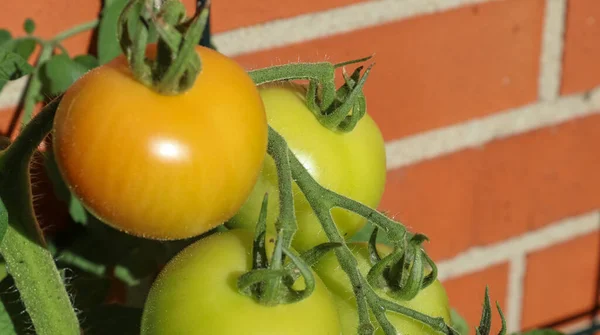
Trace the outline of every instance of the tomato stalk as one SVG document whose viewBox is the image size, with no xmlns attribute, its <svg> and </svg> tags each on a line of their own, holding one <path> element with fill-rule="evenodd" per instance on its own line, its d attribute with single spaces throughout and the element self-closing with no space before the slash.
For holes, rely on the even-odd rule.
<svg viewBox="0 0 600 335">
<path fill-rule="evenodd" d="M 289 248 L 290 248 L 293 236 L 297 230 L 297 226 L 294 207 L 292 185 L 292 180 L 287 143 L 281 138 L 275 138 L 268 141 L 267 153 L 280 158 L 275 162 L 277 170 L 279 185 L 279 201 L 280 211 L 277 221 L 275 222 L 276 230 L 279 236 L 278 241 L 282 246 L 281 248 L 276 248 L 273 253 L 272 260 L 269 267 L 272 270 L 278 270 L 283 267 L 282 247 Z M 266 281 L 265 293 L 260 296 L 260 300 L 267 305 L 279 303 L 281 294 L 278 294 L 283 287 L 280 276 Z"/>
<path fill-rule="evenodd" d="M 309 85 L 306 97 L 307 105 L 323 126 L 333 131 L 347 132 L 352 131 L 367 109 L 362 89 L 373 65 L 368 66 L 361 78 L 362 67 L 358 68 L 351 77 L 344 76 L 345 84 L 337 90 L 335 84 L 335 70 L 340 67 L 365 61 L 372 57 L 366 57 L 337 64 L 332 64 L 327 62 L 311 63 L 302 63 L 288 64 L 250 71 L 249 74 L 257 85 L 285 80 L 309 80 Z"/>
<path fill-rule="evenodd" d="M 348 276 L 353 286 L 357 299 L 360 325 L 359 330 L 365 334 L 372 334 L 372 325 L 370 324 L 368 311 L 365 305 L 371 310 L 386 334 L 396 334 L 396 330 L 387 319 L 385 312 L 389 310 L 406 315 L 428 325 L 433 329 L 444 334 L 455 334 L 454 330 L 444 322 L 443 318 L 433 318 L 379 297 L 369 283 L 358 270 L 355 258 L 339 233 L 329 211 L 334 207 L 340 207 L 354 212 L 368 219 L 375 224 L 386 231 L 397 248 L 405 243 L 405 239 L 408 235 L 404 227 L 375 210 L 355 201 L 328 190 L 316 182 L 294 155 L 290 153 L 290 163 L 293 177 L 307 199 L 322 225 L 324 230 L 330 241 L 339 243 L 343 246 L 333 249 L 341 266 Z M 274 131 L 269 134 L 277 136 Z M 412 278 L 417 281 L 422 278 Z"/>
<path fill-rule="evenodd" d="M 5 260 L 8 272 L 12 276 L 35 329 L 37 334 L 79 334 L 80 330 L 78 320 L 59 272 L 48 248 L 33 211 L 29 170 L 31 158 L 37 147 L 51 129 L 53 118 L 60 100 L 59 97 L 46 106 L 23 130 L 13 143 L 0 154 L 0 198 L 4 204 L 7 212 L 6 232 L 0 244 L 0 252 Z"/>
<path fill-rule="evenodd" d="M 118 32 L 121 49 L 126 56 L 134 77 L 140 82 L 161 94 L 168 95 L 175 95 L 185 92 L 193 86 L 196 78 L 201 70 L 201 60 L 195 49 L 199 43 L 207 23 L 209 14 L 208 3 L 190 19 L 186 21 L 185 8 L 179 1 L 170 1 L 161 6 L 160 10 L 156 13 L 153 1 L 145 0 L 130 0 L 121 14 L 118 23 Z M 147 46 L 156 39 L 156 56 L 149 57 Z"/>
<path fill-rule="evenodd" d="M 32 118 L 35 105 L 38 101 L 42 84 L 40 77 L 41 66 L 51 58 L 55 49 L 57 48 L 61 49 L 63 53 L 67 53 L 66 49 L 61 44 L 63 40 L 85 31 L 95 28 L 98 24 L 98 20 L 92 20 L 92 21 L 81 24 L 64 31 L 58 34 L 53 38 L 49 40 L 44 40 L 35 37 L 33 38 L 41 47 L 41 51 L 36 61 L 36 64 L 32 73 L 29 79 L 24 98 L 23 113 L 21 124 L 23 128 Z"/>
</svg>

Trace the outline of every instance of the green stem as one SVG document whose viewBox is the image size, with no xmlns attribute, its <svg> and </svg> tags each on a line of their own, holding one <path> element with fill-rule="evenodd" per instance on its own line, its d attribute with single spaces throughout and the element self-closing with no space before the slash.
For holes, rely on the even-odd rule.
<svg viewBox="0 0 600 335">
<path fill-rule="evenodd" d="M 49 60 L 52 55 L 54 47 L 52 45 L 44 43 L 46 44 L 42 44 L 42 49 L 40 54 L 36 62 L 36 65 L 33 72 L 30 77 L 27 89 L 25 94 L 24 101 L 23 113 L 21 123 L 22 128 L 31 120 L 36 102 L 38 96 L 40 92 L 42 87 L 42 83 L 40 77 L 41 66 L 47 61 Z"/>
<path fill-rule="evenodd" d="M 57 44 L 68 38 L 85 31 L 96 28 L 100 20 L 96 19 L 91 21 L 75 26 L 60 33 L 50 40 L 50 43 Z"/>
<path fill-rule="evenodd" d="M 433 318 L 413 310 L 380 298 L 357 268 L 356 260 L 337 229 L 330 213 L 331 207 L 341 207 L 359 214 L 370 220 L 389 233 L 391 237 L 399 238 L 401 242 L 395 242 L 399 247 L 403 247 L 407 236 L 405 228 L 376 211 L 362 204 L 342 196 L 322 187 L 309 173 L 291 151 L 289 157 L 293 178 L 307 199 L 330 241 L 340 243 L 340 247 L 333 249 L 341 267 L 347 275 L 353 287 L 356 298 L 359 317 L 359 334 L 372 334 L 373 330 L 369 316 L 369 308 L 372 312 L 386 335 L 396 334 L 396 330 L 386 317 L 386 309 L 403 314 L 422 322 L 437 331 L 449 334 L 449 329 L 442 319 Z"/>
<path fill-rule="evenodd" d="M 324 230 L 329 240 L 334 243 L 338 243 L 342 246 L 334 249 L 334 251 L 342 268 L 348 276 L 352 284 L 356 298 L 359 315 L 359 334 L 372 334 L 374 329 L 370 321 L 364 288 L 368 286 L 358 270 L 358 263 L 347 246 L 344 239 L 339 233 L 330 214 L 331 203 L 321 197 L 319 190 L 312 187 L 307 186 L 312 178 L 293 154 L 288 150 L 292 175 L 300 188 L 311 205 L 316 215 L 321 222 Z M 276 131 L 270 128 L 269 133 L 269 138 L 276 138 L 279 143 L 286 141 Z M 274 159 L 279 158 L 275 155 Z"/>
<path fill-rule="evenodd" d="M 0 244 L 0 252 L 6 261 L 7 269 L 13 278 L 37 334 L 44 335 L 74 335 L 80 333 L 79 322 L 70 301 L 69 296 L 39 227 L 33 211 L 29 169 L 30 160 L 37 147 L 51 129 L 53 119 L 60 99 L 56 99 L 44 108 L 23 130 L 15 142 L 4 151 L 0 157 L 0 196 L 6 207 L 8 214 L 8 226 L 6 234 Z"/>
<path fill-rule="evenodd" d="M 276 134 L 272 128 L 269 129 L 267 153 L 274 158 L 276 167 L 279 186 L 279 201 L 280 209 L 278 218 L 275 224 L 277 233 L 281 241 L 283 247 L 290 248 L 293 236 L 297 229 L 293 197 L 292 178 L 288 153 L 289 152 L 287 144 L 284 139 Z M 262 302 L 267 304 L 276 303 L 280 300 L 278 297 L 280 289 L 282 285 L 281 278 L 270 279 L 266 284 L 264 293 L 260 298 Z M 269 268 L 273 270 L 277 270 L 283 267 L 281 253 L 277 254 L 275 249 Z"/>
<path fill-rule="evenodd" d="M 315 81 L 321 83 L 322 97 L 321 110 L 326 110 L 334 101 L 336 92 L 335 83 L 335 70 L 332 64 L 325 62 L 320 63 L 303 63 L 289 64 L 254 70 L 248 72 L 254 82 L 258 85 L 285 80 L 307 79 L 311 81 Z"/>
</svg>

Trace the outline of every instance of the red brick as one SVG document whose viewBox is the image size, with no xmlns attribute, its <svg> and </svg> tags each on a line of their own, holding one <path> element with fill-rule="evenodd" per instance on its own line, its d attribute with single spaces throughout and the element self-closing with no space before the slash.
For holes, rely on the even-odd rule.
<svg viewBox="0 0 600 335">
<path fill-rule="evenodd" d="M 596 0 L 568 0 L 568 8 L 565 37 L 563 67 L 563 75 L 561 93 L 566 94 L 585 91 L 594 87 L 600 85 L 600 64 L 597 62 L 600 57 L 600 2 Z"/>
<path fill-rule="evenodd" d="M 214 1 L 211 6 L 213 18 L 213 28 L 216 33 L 250 25 L 262 23 L 273 20 L 287 18 L 303 14 L 311 13 L 343 6 L 369 0 L 329 0 L 325 1 L 315 0 L 262 0 L 258 1 L 236 0 L 229 0 L 225 1 Z"/>
<path fill-rule="evenodd" d="M 491 142 L 482 148 L 465 150 L 389 172 L 387 185 L 380 208 L 394 215 L 412 229 L 427 234 L 432 240 L 426 246 L 434 258 L 448 258 L 472 246 L 486 244 L 503 240 L 543 226 L 561 219 L 600 208 L 600 198 L 597 193 L 600 188 L 600 157 L 597 144 L 600 140 L 600 115 L 594 115 L 547 128 Z"/>
<path fill-rule="evenodd" d="M 508 282 L 508 264 L 503 264 L 494 266 L 479 272 L 456 278 L 443 282 L 449 297 L 451 306 L 455 308 L 467 321 L 471 329 L 479 325 L 486 286 L 489 288 L 490 299 L 493 317 L 492 322 L 492 334 L 497 334 L 501 327 L 501 320 L 495 306 L 497 300 L 506 316 L 506 302 Z"/>
<path fill-rule="evenodd" d="M 369 112 L 379 124 L 387 140 L 491 114 L 504 109 L 525 104 L 536 100 L 540 41 L 544 4 L 544 0 L 506 0 L 467 7 L 436 14 L 418 17 L 262 52 L 239 56 L 235 58 L 249 69 L 296 61 L 328 61 L 337 62 L 362 57 L 374 53 L 376 65 L 366 84 L 365 90 L 368 100 Z"/>
<path fill-rule="evenodd" d="M 590 316 L 586 316 L 575 319 L 575 320 L 564 323 L 553 328 L 561 331 L 566 334 L 572 334 L 589 328 L 592 324 L 592 319 L 591 314 Z M 600 331 L 599 331 L 589 335 L 600 335 Z M 600 314 L 598 314 L 596 319 L 600 320 Z"/>
<path fill-rule="evenodd" d="M 557 321 L 563 318 L 591 309 L 597 300 L 595 296 L 598 279 L 597 275 L 600 258 L 600 234 L 595 232 L 568 242 L 560 244 L 527 256 L 527 268 L 525 280 L 522 325 L 525 329 Z"/>
</svg>

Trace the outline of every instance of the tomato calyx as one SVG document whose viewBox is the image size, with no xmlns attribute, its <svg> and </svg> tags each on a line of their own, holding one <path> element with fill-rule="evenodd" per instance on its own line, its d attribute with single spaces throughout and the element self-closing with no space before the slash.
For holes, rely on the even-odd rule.
<svg viewBox="0 0 600 335">
<path fill-rule="evenodd" d="M 308 80 L 309 84 L 305 89 L 305 93 L 307 106 L 323 126 L 333 131 L 346 132 L 352 131 L 358 122 L 366 112 L 366 100 L 362 90 L 368 76 L 374 64 L 370 64 L 363 73 L 363 66 L 357 67 L 349 77 L 346 73 L 344 66 L 368 61 L 372 56 L 335 64 L 327 62 L 307 63 L 297 63 L 275 66 L 249 71 L 249 74 L 257 85 L 260 85 L 282 81 L 301 80 Z M 335 71 L 339 68 L 343 68 L 345 82 L 341 87 L 336 89 L 335 82 Z"/>
<path fill-rule="evenodd" d="M 393 252 L 383 258 L 379 254 L 376 248 L 377 237 L 379 229 L 375 226 L 368 243 L 369 257 L 372 267 L 367 276 L 369 283 L 375 287 L 384 291 L 389 295 L 397 299 L 406 300 L 410 300 L 417 296 L 417 294 L 435 281 L 437 277 L 437 266 L 420 246 L 424 241 L 428 241 L 427 235 L 419 234 L 413 235 L 402 248 L 396 247 Z M 429 270 L 426 275 L 426 270 Z"/>
<path fill-rule="evenodd" d="M 121 14 L 117 28 L 121 48 L 126 56 L 133 75 L 138 81 L 164 95 L 176 95 L 184 92 L 193 86 L 196 79 L 202 68 L 201 60 L 195 50 L 195 46 L 199 43 L 207 23 L 209 11 L 209 2 L 190 19 L 186 18 L 185 8 L 180 1 L 166 1 L 159 10 L 154 9 L 152 0 L 130 0 Z M 156 42 L 156 57 L 147 57 L 147 44 Z"/>
<path fill-rule="evenodd" d="M 266 248 L 266 214 L 268 195 L 265 195 L 263 201 L 253 243 L 253 261 L 252 270 L 239 277 L 237 283 L 239 291 L 244 294 L 252 297 L 260 303 L 269 306 L 296 302 L 307 298 L 315 290 L 315 279 L 310 267 L 301 257 L 296 255 L 287 247 L 283 246 L 283 240 L 281 232 L 276 240 L 272 258 L 269 263 Z M 303 278 L 305 288 L 298 290 L 293 287 L 299 277 Z M 290 259 L 290 263 L 283 265 L 284 256 Z"/>
</svg>

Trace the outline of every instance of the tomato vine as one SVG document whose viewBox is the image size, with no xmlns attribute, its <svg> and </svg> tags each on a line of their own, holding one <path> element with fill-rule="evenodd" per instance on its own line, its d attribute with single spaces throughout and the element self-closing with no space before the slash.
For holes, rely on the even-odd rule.
<svg viewBox="0 0 600 335">
<path fill-rule="evenodd" d="M 396 303 L 384 296 L 409 300 L 437 279 L 437 267 L 421 246 L 427 239 L 426 235 L 409 233 L 404 225 L 361 203 L 332 191 L 319 184 L 288 146 L 284 137 L 269 126 L 267 152 L 275 161 L 279 186 L 279 215 L 275 223 L 276 233 L 274 250 L 270 259 L 266 254 L 266 194 L 255 233 L 252 268 L 238 277 L 237 285 L 240 293 L 249 296 L 264 305 L 292 304 L 310 296 L 316 286 L 311 268 L 324 253 L 333 252 L 339 264 L 351 282 L 356 300 L 359 322 L 357 327 L 359 335 L 371 335 L 379 326 L 386 335 L 396 334 L 396 330 L 386 316 L 386 312 L 399 313 L 420 322 L 441 334 L 460 334 L 441 317 L 432 317 Z M 24 127 L 13 143 L 0 152 L 0 250 L 33 324 L 38 334 L 80 334 L 79 322 L 67 290 L 33 212 L 29 168 L 33 153 L 52 128 L 53 119 L 62 96 L 55 98 L 29 123 L 34 105 L 38 100 L 42 84 L 40 77 L 41 66 L 50 59 L 56 48 L 63 50 L 62 39 L 97 26 L 99 21 L 94 20 L 69 30 L 48 41 L 37 40 L 43 47 L 31 76 L 25 99 Z M 120 45 L 135 79 L 163 95 L 177 95 L 186 92 L 194 83 L 202 69 L 202 59 L 195 50 L 203 34 L 208 18 L 208 5 L 188 20 L 182 3 L 169 0 L 158 10 L 150 0 L 130 0 L 121 12 L 117 28 Z M 306 104 L 322 125 L 333 132 L 351 132 L 366 112 L 366 102 L 363 89 L 373 65 L 359 66 L 349 75 L 344 71 L 344 85 L 335 88 L 336 69 L 369 61 L 371 56 L 336 64 L 327 63 L 296 63 L 255 70 L 248 73 L 256 85 L 282 81 L 307 80 Z M 359 270 L 355 258 L 336 226 L 331 214 L 332 208 L 341 208 L 360 215 L 376 226 L 369 242 L 371 269 L 365 277 Z M 297 184 L 317 217 L 329 241 L 298 255 L 290 248 L 298 226 L 295 215 L 293 183 Z M 491 309 L 486 288 L 482 319 L 477 334 L 490 334 Z M 375 249 L 378 232 L 385 234 L 394 250 L 382 258 Z M 292 285 L 301 276 L 306 288 L 297 291 Z M 150 57 L 147 52 L 148 44 L 156 42 L 155 54 Z M 506 330 L 501 309 L 497 306 L 503 322 L 500 334 L 505 334 Z M 378 327 L 371 322 L 371 314 L 375 317 Z"/>
</svg>

